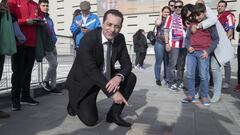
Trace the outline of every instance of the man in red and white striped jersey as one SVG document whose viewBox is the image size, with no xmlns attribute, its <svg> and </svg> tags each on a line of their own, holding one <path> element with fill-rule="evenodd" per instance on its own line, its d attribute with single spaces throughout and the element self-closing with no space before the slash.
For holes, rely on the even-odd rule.
<svg viewBox="0 0 240 135">
<path fill-rule="evenodd" d="M 174 5 L 175 10 L 173 14 L 167 17 L 167 19 L 165 25 L 165 38 L 166 50 L 168 53 L 169 59 L 169 63 L 168 67 L 169 71 L 168 76 L 169 74 L 169 88 L 173 90 L 182 89 L 183 87 L 183 77 L 185 62 L 186 55 L 187 53 L 184 43 L 185 32 L 183 28 L 183 25 L 181 15 L 181 11 L 183 6 L 183 2 L 180 0 L 181 1 L 176 1 Z M 175 69 L 177 65 L 177 75 L 175 78 Z"/>
</svg>

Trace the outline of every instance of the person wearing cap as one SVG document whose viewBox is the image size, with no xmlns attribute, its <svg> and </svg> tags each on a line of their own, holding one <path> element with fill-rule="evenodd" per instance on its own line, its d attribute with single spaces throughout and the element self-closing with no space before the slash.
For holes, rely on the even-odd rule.
<svg viewBox="0 0 240 135">
<path fill-rule="evenodd" d="M 80 3 L 81 14 L 75 17 L 70 27 L 70 31 L 74 34 L 72 35 L 76 35 L 76 44 L 75 48 L 79 48 L 80 44 L 80 42 L 85 33 L 86 33 L 96 28 L 101 27 L 100 21 L 98 16 L 97 15 L 90 12 L 91 7 L 90 6 L 90 2 L 86 1 L 84 1 Z"/>
</svg>

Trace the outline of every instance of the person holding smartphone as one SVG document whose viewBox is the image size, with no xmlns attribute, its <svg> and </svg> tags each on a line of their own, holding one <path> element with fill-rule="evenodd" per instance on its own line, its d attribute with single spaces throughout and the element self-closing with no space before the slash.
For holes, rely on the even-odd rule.
<svg viewBox="0 0 240 135">
<path fill-rule="evenodd" d="M 90 8 L 90 3 L 88 1 L 84 1 L 80 3 L 81 14 L 75 17 L 71 25 L 70 30 L 76 37 L 75 36 L 76 43 L 75 48 L 78 49 L 80 45 L 80 42 L 85 33 L 86 33 L 96 28 L 101 27 L 100 21 L 98 16 L 97 15 L 90 12 L 91 6 Z"/>
<path fill-rule="evenodd" d="M 64 94 L 61 91 L 56 88 L 57 68 L 58 64 L 57 59 L 57 50 L 55 46 L 57 39 L 56 34 L 54 30 L 54 24 L 52 20 L 49 15 L 48 10 L 49 12 L 49 1 L 47 0 L 39 0 L 39 4 L 40 8 L 44 15 L 44 19 L 40 20 L 36 20 L 40 22 L 43 21 L 45 21 L 47 25 L 51 38 L 52 43 L 53 41 L 54 49 L 51 51 L 46 51 L 45 54 L 46 54 L 45 58 L 47 59 L 49 66 L 47 72 L 47 73 L 44 80 L 41 84 L 44 90 L 48 91 L 49 92 L 55 94 L 60 95 Z M 51 45 L 53 44 L 49 44 L 49 46 Z M 49 83 L 50 82 L 52 83 Z"/>
<path fill-rule="evenodd" d="M 35 59 L 35 50 L 37 38 L 36 34 L 36 30 L 38 26 L 43 24 L 35 21 L 33 21 L 37 18 L 43 18 L 43 16 L 41 12 L 37 3 L 32 0 L 7 0 L 7 4 L 11 13 L 12 14 L 16 17 L 18 21 L 17 21 L 25 37 L 26 37 L 26 41 L 22 44 L 20 44 L 17 40 L 17 53 L 11 56 L 12 70 L 12 80 L 11 78 L 12 88 L 11 92 L 12 96 L 12 110 L 15 111 L 19 111 L 21 110 L 21 106 L 22 104 L 35 106 L 39 104 L 39 102 L 32 98 L 30 94 L 30 88 L 31 76 L 34 63 Z"/>
</svg>

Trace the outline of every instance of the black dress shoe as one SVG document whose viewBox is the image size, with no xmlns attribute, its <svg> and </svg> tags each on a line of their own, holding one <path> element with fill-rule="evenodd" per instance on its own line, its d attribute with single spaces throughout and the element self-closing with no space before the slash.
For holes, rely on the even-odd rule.
<svg viewBox="0 0 240 135">
<path fill-rule="evenodd" d="M 76 116 L 76 114 L 72 107 L 71 108 L 70 104 L 68 104 L 67 109 L 68 114 L 71 116 Z"/>
<path fill-rule="evenodd" d="M 157 85 L 162 86 L 161 83 L 160 79 L 159 81 L 158 79 L 156 82 Z"/>
<path fill-rule="evenodd" d="M 127 127 L 131 127 L 131 124 L 122 119 L 119 114 L 110 114 L 108 113 L 106 120 L 107 122 L 112 123 L 112 122 L 115 123 L 120 126 Z"/>
</svg>

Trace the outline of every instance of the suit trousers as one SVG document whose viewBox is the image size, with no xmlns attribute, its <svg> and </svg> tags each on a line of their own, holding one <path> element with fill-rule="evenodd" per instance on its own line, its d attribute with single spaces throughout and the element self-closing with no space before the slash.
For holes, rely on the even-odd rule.
<svg viewBox="0 0 240 135">
<path fill-rule="evenodd" d="M 98 112 L 96 102 L 97 96 L 100 89 L 99 87 L 95 86 L 92 88 L 91 88 L 84 98 L 81 101 L 78 106 L 76 110 L 74 110 L 81 121 L 88 126 L 93 126 L 97 124 L 98 118 Z M 130 96 L 131 95 L 136 83 L 136 76 L 132 73 L 120 84 L 120 88 L 119 90 L 126 100 L 128 100 Z M 117 113 L 120 115 L 124 107 L 124 104 L 121 104 L 123 105 L 113 103 L 109 111 L 111 113 Z"/>
<path fill-rule="evenodd" d="M 12 77 L 11 81 L 12 85 L 12 90 L 11 92 L 12 96 L 12 100 L 13 104 L 20 104 L 20 95 L 22 92 L 22 98 L 29 98 L 30 96 L 30 89 L 31 75 L 35 59 L 35 49 L 34 47 L 18 46 L 17 49 L 17 53 L 16 53 L 11 57 L 12 67 Z"/>
</svg>

